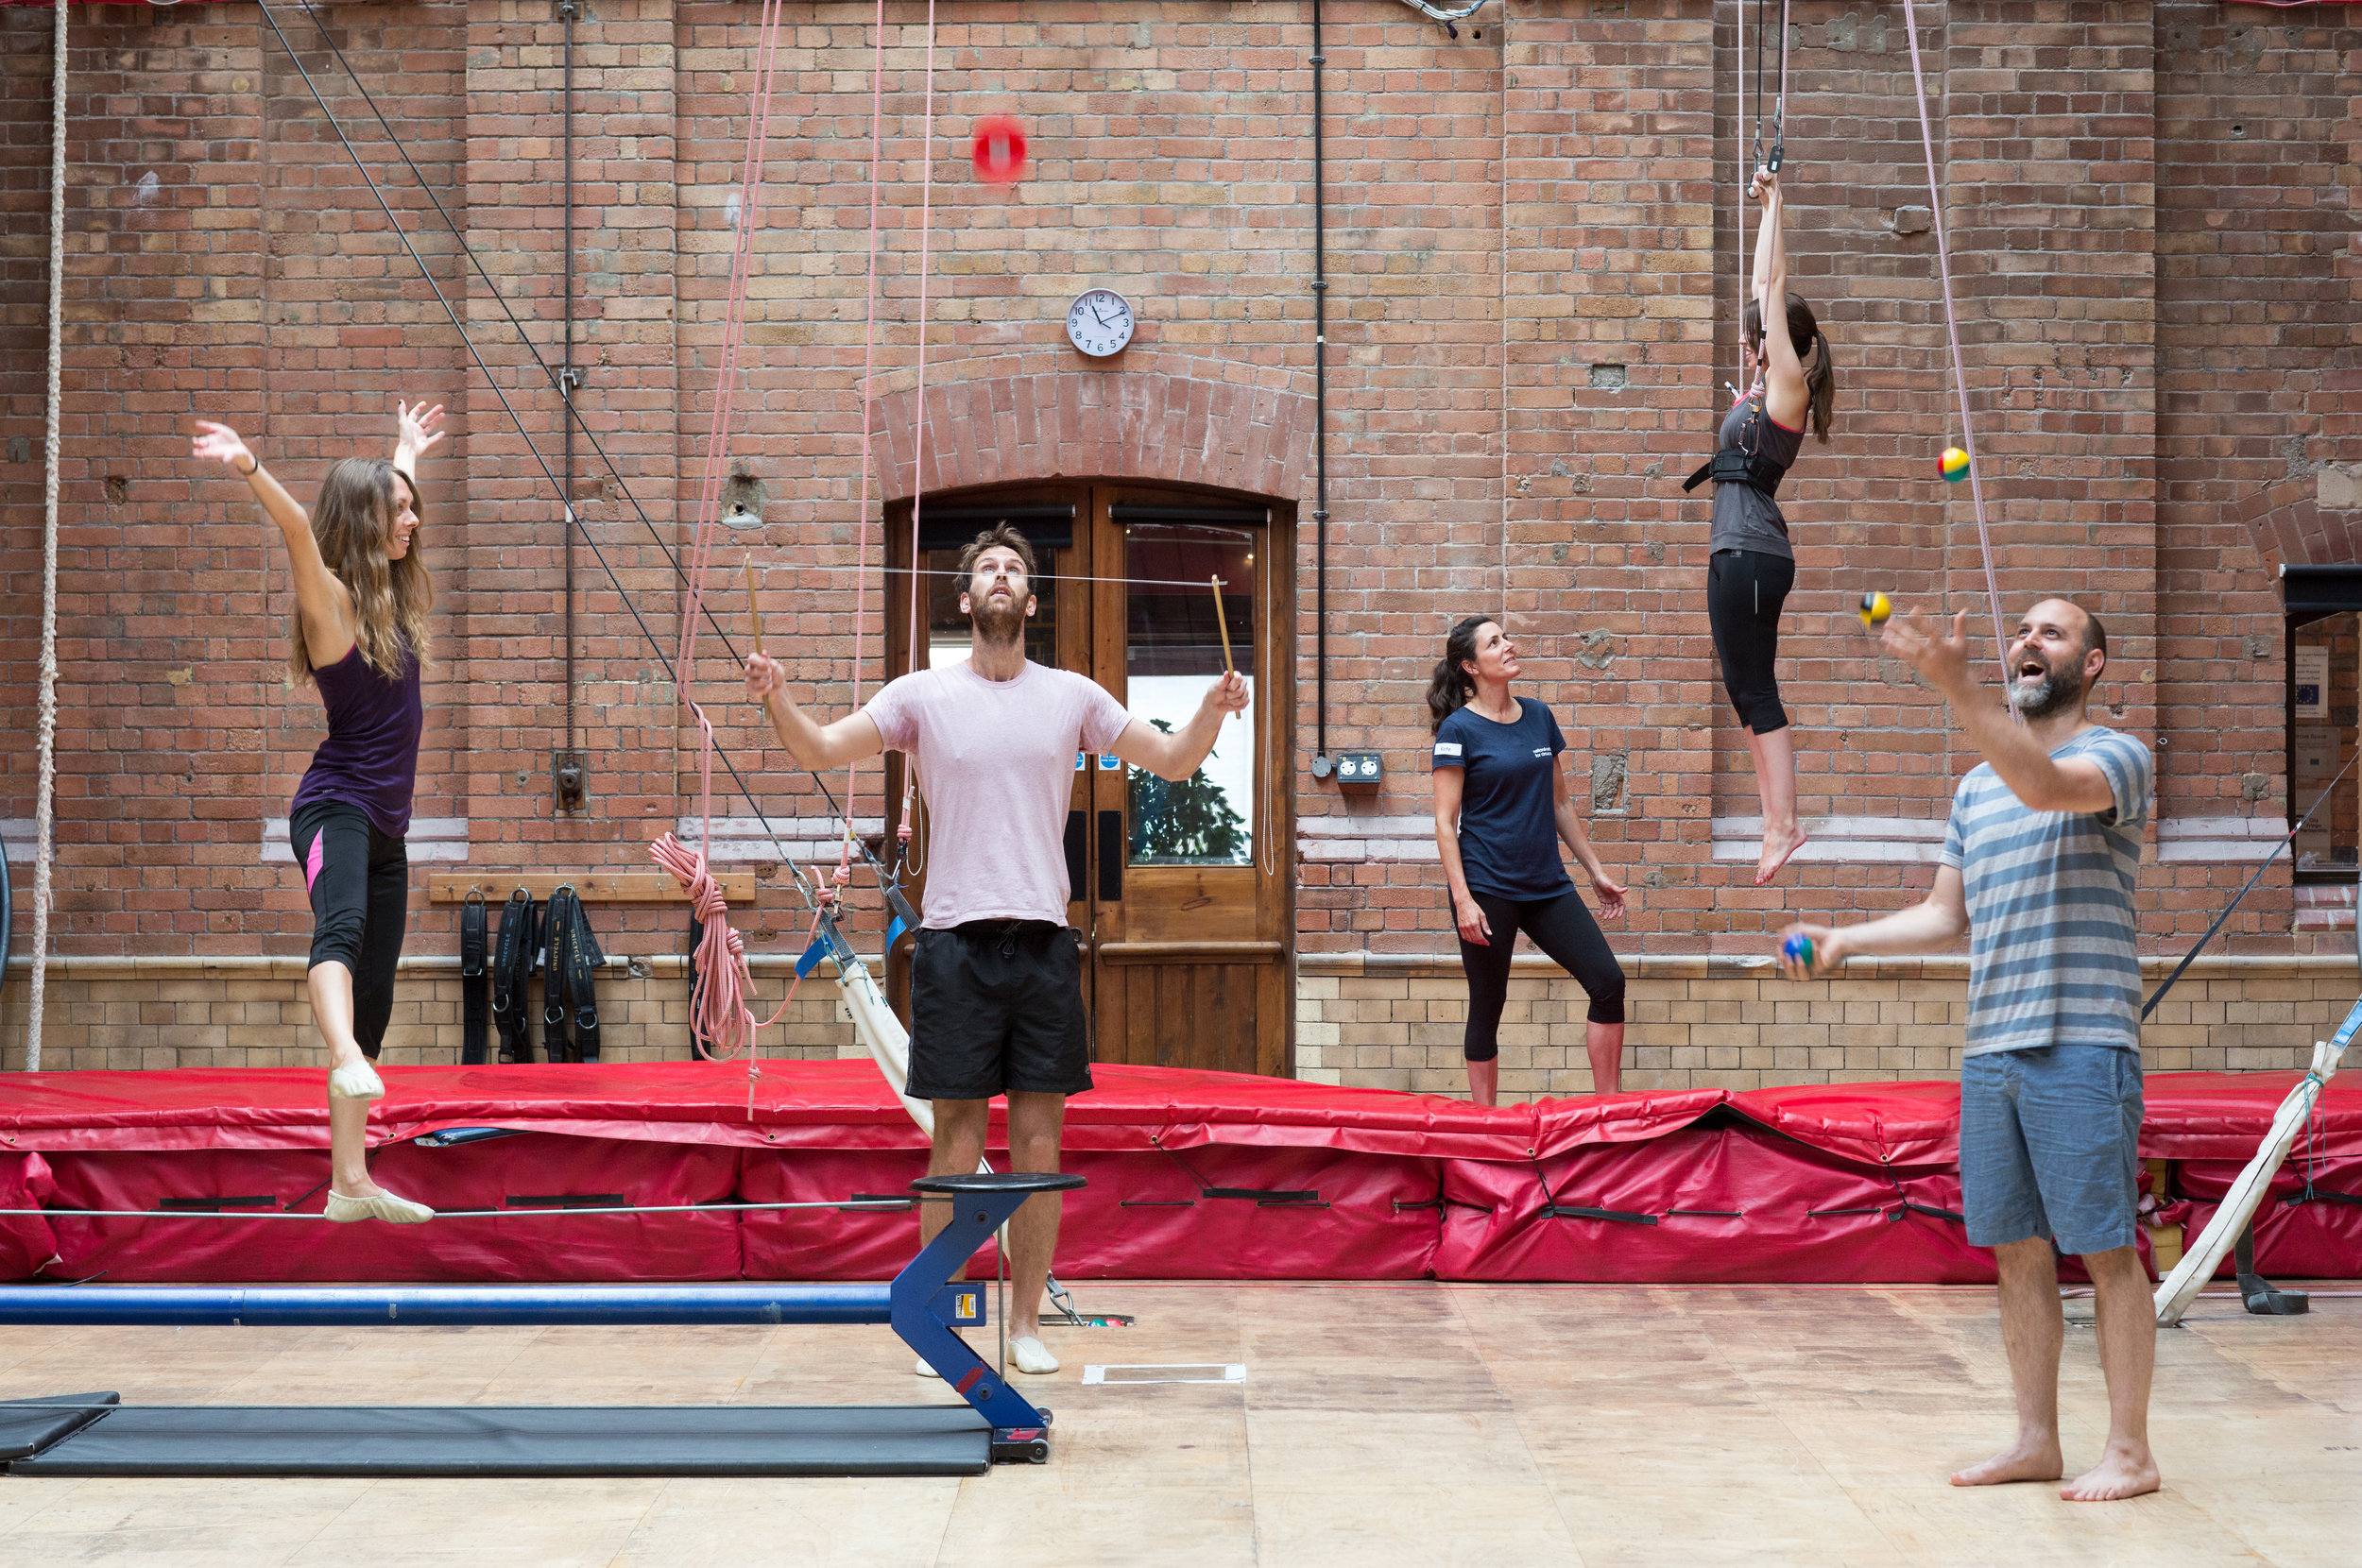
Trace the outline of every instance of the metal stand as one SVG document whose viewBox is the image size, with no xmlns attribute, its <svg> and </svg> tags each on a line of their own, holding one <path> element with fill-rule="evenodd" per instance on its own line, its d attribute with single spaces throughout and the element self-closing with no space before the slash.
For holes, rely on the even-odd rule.
<svg viewBox="0 0 2362 1568">
<path fill-rule="evenodd" d="M 93 1474 L 887 1474 L 967 1473 L 991 1462 L 1047 1462 L 1050 1414 L 1022 1397 L 951 1330 L 985 1324 L 987 1285 L 951 1282 L 951 1276 L 1033 1194 L 1082 1187 L 1073 1174 L 981 1174 L 922 1179 L 913 1188 L 950 1199 L 951 1217 L 942 1232 L 888 1285 L 779 1285 L 750 1282 L 701 1287 L 0 1287 L 0 1324 L 372 1326 L 482 1324 L 886 1323 L 966 1401 L 973 1414 L 933 1406 L 878 1410 L 799 1406 L 491 1409 L 487 1407 L 121 1407 L 111 1393 L 8 1404 L 0 1428 L 30 1421 L 41 1429 L 16 1444 L 0 1441 L 0 1460 L 18 1470 Z M 905 1438 L 925 1448 L 916 1458 L 896 1451 Z M 322 1441 L 323 1423 L 337 1429 L 335 1442 Z"/>
<path fill-rule="evenodd" d="M 2253 1226 L 2251 1222 L 2242 1230 L 2234 1247 L 2234 1256 L 2236 1281 L 2245 1308 L 2251 1314 L 2279 1316 L 2303 1315 L 2309 1312 L 2309 1296 L 2307 1292 L 2282 1290 L 2255 1272 Z"/>
</svg>

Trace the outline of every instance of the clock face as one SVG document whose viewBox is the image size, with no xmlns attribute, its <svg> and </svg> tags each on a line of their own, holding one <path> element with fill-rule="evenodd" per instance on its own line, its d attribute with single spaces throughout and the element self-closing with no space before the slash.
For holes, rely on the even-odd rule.
<svg viewBox="0 0 2362 1568">
<path fill-rule="evenodd" d="M 1069 338 L 1081 352 L 1095 357 L 1107 357 L 1121 351 L 1132 339 L 1136 324 L 1130 305 L 1119 295 L 1107 289 L 1092 289 L 1076 298 L 1068 313 L 1066 323 Z"/>
</svg>

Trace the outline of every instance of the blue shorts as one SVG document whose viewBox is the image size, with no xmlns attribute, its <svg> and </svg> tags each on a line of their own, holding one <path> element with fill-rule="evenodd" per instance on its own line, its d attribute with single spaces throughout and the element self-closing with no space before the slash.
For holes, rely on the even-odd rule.
<svg viewBox="0 0 2362 1568">
<path fill-rule="evenodd" d="M 2142 1073 L 2137 1050 L 2101 1046 L 2058 1046 L 1986 1053 L 1963 1060 L 1959 1158 L 1969 1242 L 1988 1248 L 2036 1237 L 2050 1239 L 2065 1253 L 2083 1255 L 2135 1244 L 2139 1133 L 2143 1116 Z"/>
</svg>

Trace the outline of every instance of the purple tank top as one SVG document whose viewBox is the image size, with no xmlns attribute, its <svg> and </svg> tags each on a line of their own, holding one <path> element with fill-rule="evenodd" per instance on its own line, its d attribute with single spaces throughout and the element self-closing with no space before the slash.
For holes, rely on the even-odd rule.
<svg viewBox="0 0 2362 1568">
<path fill-rule="evenodd" d="M 357 645 L 335 665 L 314 671 L 329 723 L 329 736 L 318 747 L 291 804 L 291 811 L 317 801 L 338 800 L 359 808 L 381 833 L 402 838 L 410 822 L 423 713 L 419 663 L 406 639 L 399 639 L 400 677 L 388 678 L 368 664 Z"/>
</svg>

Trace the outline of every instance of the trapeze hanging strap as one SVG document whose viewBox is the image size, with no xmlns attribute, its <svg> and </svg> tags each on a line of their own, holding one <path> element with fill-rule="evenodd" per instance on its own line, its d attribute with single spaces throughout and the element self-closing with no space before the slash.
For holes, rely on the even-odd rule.
<svg viewBox="0 0 2362 1568">
<path fill-rule="evenodd" d="M 460 948 L 463 1000 L 463 1040 L 461 1059 L 462 1065 L 482 1065 L 486 1060 L 490 1014 L 488 961 L 487 903 L 480 890 L 471 889 L 464 901 L 461 917 Z"/>
</svg>

